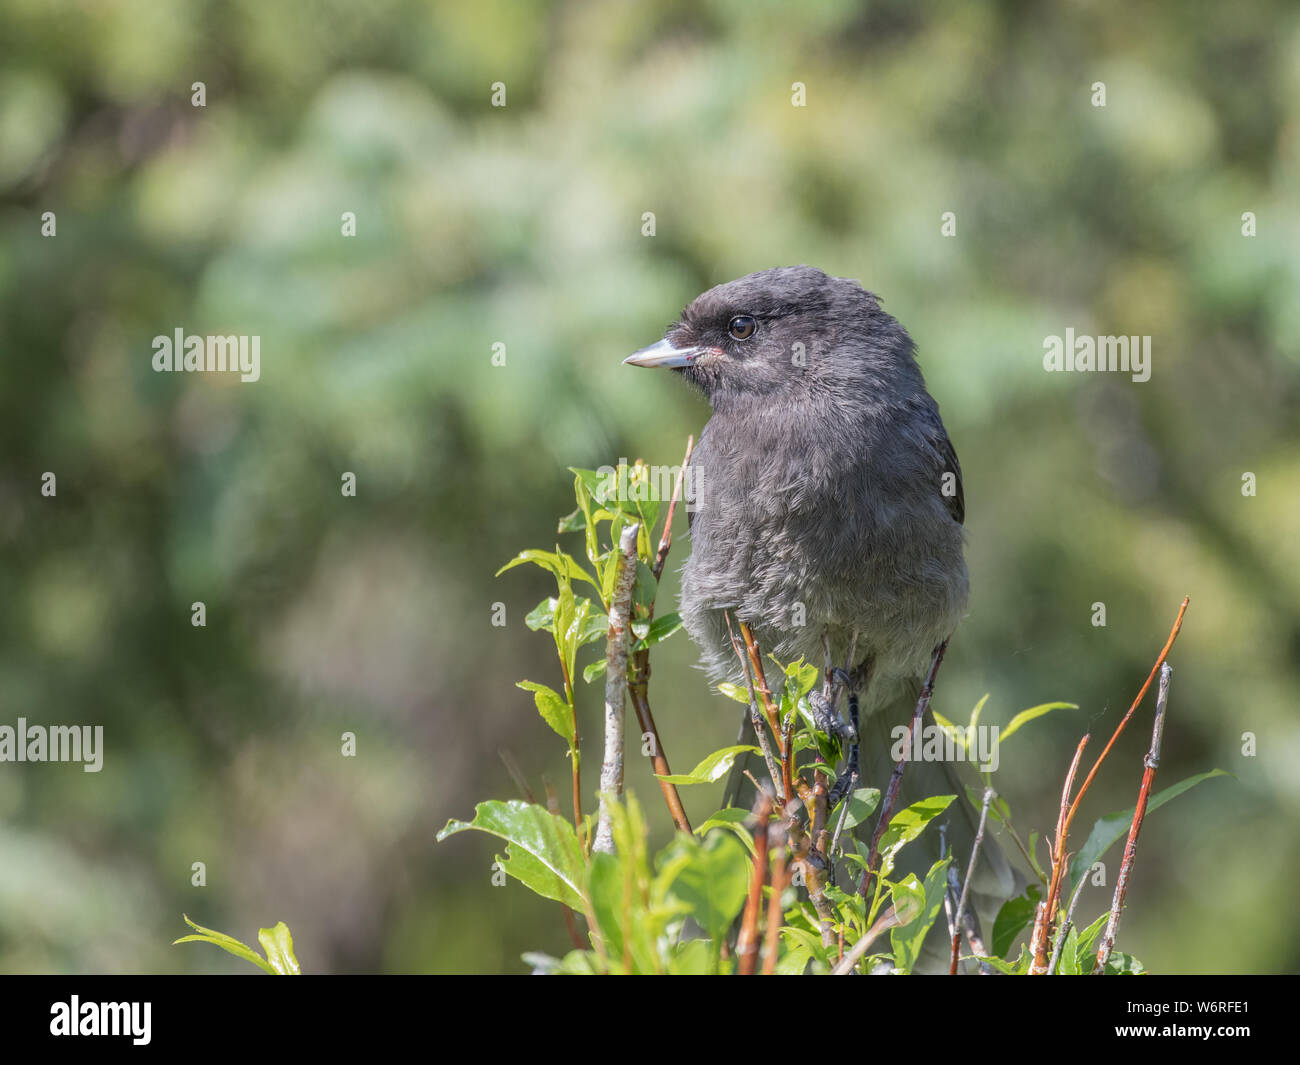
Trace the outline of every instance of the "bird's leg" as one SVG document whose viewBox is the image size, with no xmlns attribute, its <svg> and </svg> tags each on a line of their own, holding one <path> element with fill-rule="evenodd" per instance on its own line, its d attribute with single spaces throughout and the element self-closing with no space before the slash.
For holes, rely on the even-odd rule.
<svg viewBox="0 0 1300 1065">
<path fill-rule="evenodd" d="M 823 691 L 811 691 L 807 697 L 809 707 L 814 724 L 818 730 L 850 742 L 857 743 L 857 729 L 843 720 L 837 711 L 838 693 L 840 686 L 847 686 L 848 676 L 842 669 L 835 668 L 830 671 L 831 683 L 823 686 Z M 826 692 L 828 686 L 830 691 Z"/>
<path fill-rule="evenodd" d="M 872 664 L 870 657 L 857 671 L 852 667 L 856 653 L 857 631 L 854 630 L 850 639 L 849 656 L 845 668 L 832 671 L 836 680 L 841 682 L 848 693 L 849 722 L 847 731 L 850 744 L 844 766 L 831 794 L 832 805 L 855 790 L 860 776 L 859 763 L 860 747 L 859 692 L 869 683 Z M 841 825 L 845 818 L 842 812 Z"/>
<path fill-rule="evenodd" d="M 848 752 L 829 797 L 829 802 L 833 806 L 855 789 L 859 776 L 858 764 L 859 750 L 859 708 L 857 691 L 848 672 L 836 667 L 832 672 L 836 689 L 843 686 L 848 692 L 849 723 L 843 722 L 838 713 L 832 712 L 836 721 L 840 723 L 839 736 L 849 742 Z M 847 806 L 841 816 L 841 825 L 847 810 Z M 837 827 L 836 839 L 840 831 Z"/>
<path fill-rule="evenodd" d="M 833 681 L 832 677 L 833 663 L 829 630 L 823 629 L 822 640 L 824 657 L 822 696 L 835 708 L 837 700 L 832 699 L 833 691 Z"/>
</svg>

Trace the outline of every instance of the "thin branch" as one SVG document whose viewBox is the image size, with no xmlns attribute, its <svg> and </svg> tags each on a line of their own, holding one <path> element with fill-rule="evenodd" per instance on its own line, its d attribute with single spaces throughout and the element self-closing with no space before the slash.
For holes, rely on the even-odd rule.
<svg viewBox="0 0 1300 1065">
<path fill-rule="evenodd" d="M 1169 637 L 1146 680 L 1130 708 L 1115 730 L 1110 740 L 1092 767 L 1071 807 L 1065 825 L 1067 832 L 1082 799 L 1101 765 L 1130 719 L 1142 701 L 1169 653 L 1180 631 L 1184 615 L 1189 604 L 1189 597 L 1184 597 Z"/>
<path fill-rule="evenodd" d="M 1114 945 L 1125 900 L 1132 867 L 1136 856 L 1137 842 L 1147 808 L 1151 790 L 1159 763 L 1164 720 L 1173 669 L 1166 663 L 1162 663 L 1151 745 L 1144 762 L 1144 772 L 1120 870 L 1116 883 L 1110 915 L 1096 959 L 1094 974 L 1103 973 Z"/>
<path fill-rule="evenodd" d="M 985 786 L 981 814 L 967 870 L 966 878 L 958 901 L 954 923 L 958 927 L 953 930 L 949 975 L 956 975 L 961 935 L 960 929 L 979 852 L 983 841 L 990 805 L 994 795 L 993 788 Z"/>
<path fill-rule="evenodd" d="M 832 930 L 835 923 L 835 909 L 825 891 L 829 877 L 829 864 L 814 848 L 810 839 L 799 819 L 799 814 L 804 804 L 800 798 L 794 798 L 786 806 L 783 812 L 785 827 L 792 854 L 791 866 L 803 869 L 804 885 L 808 893 L 809 899 L 817 913 L 823 945 L 829 948 L 834 942 L 835 938 Z"/>
<path fill-rule="evenodd" d="M 851 949 L 836 965 L 832 970 L 831 975 L 845 975 L 851 973 L 873 943 L 882 934 L 900 923 L 893 906 L 890 906 L 875 923 L 854 945 Z"/>
<path fill-rule="evenodd" d="M 988 956 L 977 914 L 973 908 L 968 908 L 963 915 L 960 927 L 973 953 L 979 956 Z M 945 900 L 951 912 L 951 904 L 961 892 L 962 888 L 959 874 L 951 862 L 948 868 L 948 882 L 949 890 L 945 892 Z M 986 962 L 980 961 L 979 972 L 983 975 L 991 975 L 995 970 Z"/>
<path fill-rule="evenodd" d="M 773 806 L 773 796 L 766 789 L 758 795 L 753 812 L 753 832 L 755 852 L 748 894 L 736 947 L 738 962 L 737 975 L 753 975 L 757 968 L 759 948 L 758 922 L 762 907 L 762 890 L 768 873 L 769 821 Z"/>
<path fill-rule="evenodd" d="M 650 735 L 653 746 L 651 758 L 653 770 L 676 829 L 689 833 L 693 830 L 676 785 L 662 778 L 671 775 L 670 764 L 664 751 L 651 710 L 645 688 L 639 680 L 628 685 L 631 699 L 642 733 Z M 647 649 L 637 652 L 637 658 L 649 654 Z"/>
<path fill-rule="evenodd" d="M 774 738 L 780 743 L 782 739 L 782 730 L 777 710 L 773 703 L 773 697 L 766 680 L 760 651 L 756 639 L 747 623 L 737 619 L 739 629 L 754 676 L 764 712 Z M 783 747 L 780 753 L 784 760 L 785 754 Z M 787 791 L 786 801 L 791 797 Z"/>
<path fill-rule="evenodd" d="M 684 457 L 675 482 L 673 492 L 666 515 L 665 522 L 652 570 L 657 582 L 660 578 L 672 543 L 672 524 L 676 507 L 682 491 L 683 481 L 693 453 L 695 439 L 692 434 L 688 439 Z"/>
<path fill-rule="evenodd" d="M 1080 878 L 1071 897 L 1065 920 L 1057 934 L 1052 956 L 1048 968 L 1048 975 L 1056 974 L 1064 943 L 1074 923 L 1074 913 L 1087 877 Z"/>
<path fill-rule="evenodd" d="M 663 778 L 671 775 L 671 768 L 651 710 L 648 695 L 648 683 L 650 675 L 650 650 L 647 646 L 634 655 L 628 688 L 641 731 L 651 737 L 653 747 L 651 758 L 656 779 L 677 829 L 690 833 L 691 826 L 676 786 Z M 652 570 L 656 582 L 660 579 L 672 542 L 672 525 L 677 503 L 681 495 L 683 481 L 694 447 L 694 436 L 688 438 L 685 455 L 677 476 Z M 654 603 L 650 603 L 647 620 L 654 617 Z"/>
<path fill-rule="evenodd" d="M 856 790 L 860 775 L 858 769 L 853 767 L 849 776 L 848 783 L 842 803 L 841 810 L 829 849 L 830 854 L 834 855 L 838 852 L 841 835 L 845 826 L 851 803 Z"/>
<path fill-rule="evenodd" d="M 1079 742 L 1064 783 L 1058 816 L 1052 856 L 1052 874 L 1047 897 L 1039 906 L 1031 939 L 1031 949 L 1034 959 L 1029 971 L 1031 975 L 1045 974 L 1048 967 L 1047 945 L 1050 939 L 1059 900 L 1060 888 L 1066 863 L 1066 852 L 1068 813 L 1071 793 L 1083 751 L 1090 739 L 1090 734 L 1086 734 Z"/>
<path fill-rule="evenodd" d="M 593 849 L 599 852 L 614 853 L 610 803 L 623 792 L 624 762 L 624 713 L 631 603 L 636 571 L 639 524 L 633 521 L 622 530 L 619 542 L 620 557 L 611 596 L 606 654 L 605 721 L 605 746 L 602 766 L 598 824 Z"/>
<path fill-rule="evenodd" d="M 772 856 L 772 864 L 763 965 L 763 975 L 773 975 L 779 952 L 780 931 L 783 924 L 782 897 L 790 879 L 787 866 L 785 835 L 778 826 L 771 826 L 774 837 L 769 846 Z"/>
<path fill-rule="evenodd" d="M 729 612 L 724 612 L 724 616 L 733 648 L 741 663 L 748 689 L 751 720 L 758 744 L 763 754 L 773 788 L 779 788 L 782 777 L 781 769 L 771 746 L 771 742 L 759 712 L 754 681 L 748 658 L 741 648 L 732 627 Z M 785 806 L 779 795 L 777 799 L 778 804 Z"/>
<path fill-rule="evenodd" d="M 1189 597 L 1184 597 L 1169 636 L 1144 684 L 1127 712 L 1114 731 L 1106 746 L 1096 760 L 1067 811 L 1065 807 L 1073 777 L 1073 770 L 1062 801 L 1062 815 L 1058 820 L 1051 881 L 1044 907 L 1040 907 L 1040 920 L 1035 921 L 1035 960 L 1029 971 L 1033 974 L 1044 974 L 1048 969 L 1047 944 L 1050 937 L 1050 927 L 1054 923 L 1060 896 L 1069 830 L 1082 800 L 1105 759 L 1144 698 L 1157 674 L 1161 671 L 1167 657 L 1179 633 L 1189 602 Z"/>
</svg>

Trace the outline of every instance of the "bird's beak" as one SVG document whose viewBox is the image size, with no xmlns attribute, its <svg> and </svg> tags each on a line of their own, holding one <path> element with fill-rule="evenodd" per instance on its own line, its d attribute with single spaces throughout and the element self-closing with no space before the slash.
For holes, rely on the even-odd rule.
<svg viewBox="0 0 1300 1065">
<path fill-rule="evenodd" d="M 689 366 L 692 362 L 704 349 L 699 347 L 676 348 L 666 338 L 654 344 L 635 352 L 624 360 L 624 363 L 642 367 L 650 367 L 681 368 Z"/>
</svg>

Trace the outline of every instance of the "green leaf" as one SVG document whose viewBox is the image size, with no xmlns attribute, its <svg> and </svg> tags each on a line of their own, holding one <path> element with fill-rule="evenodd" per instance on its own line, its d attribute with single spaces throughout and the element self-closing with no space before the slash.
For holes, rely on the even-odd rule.
<svg viewBox="0 0 1300 1065">
<path fill-rule="evenodd" d="M 1095 823 L 1086 841 L 1071 863 L 1071 890 L 1079 881 L 1114 843 L 1128 833 L 1135 811 L 1135 806 L 1101 818 Z M 1149 801 L 1147 811 L 1148 815 L 1169 801 L 1203 781 L 1216 777 L 1233 775 L 1219 768 L 1184 779 L 1154 795 Z"/>
<path fill-rule="evenodd" d="M 1143 975 L 1147 973 L 1144 964 L 1131 955 L 1118 951 L 1113 951 L 1108 958 L 1105 968 L 1105 975 Z"/>
<path fill-rule="evenodd" d="M 976 956 L 978 961 L 988 964 L 1004 974 L 1013 975 L 1025 975 L 1028 971 L 1032 958 L 1027 952 L 1027 948 L 1023 944 L 1020 953 L 1015 961 L 1006 961 L 999 957 L 993 956 L 988 957 L 982 956 Z"/>
<path fill-rule="evenodd" d="M 960 727 L 933 709 L 931 712 L 937 724 L 945 733 L 951 737 L 956 745 L 960 750 L 965 751 L 967 744 L 967 734 L 964 728 Z"/>
<path fill-rule="evenodd" d="M 710 941 L 698 938 L 685 941 L 676 948 L 670 960 L 669 971 L 671 975 L 710 975 L 714 972 L 713 951 Z"/>
<path fill-rule="evenodd" d="M 598 975 L 600 971 L 597 962 L 597 955 L 592 951 L 572 950 L 564 958 L 558 959 L 540 952 L 528 952 L 520 956 L 522 960 L 533 969 L 549 975 Z"/>
<path fill-rule="evenodd" d="M 813 955 L 811 951 L 801 946 L 788 951 L 777 963 L 774 970 L 775 975 L 802 975 Z"/>
<path fill-rule="evenodd" d="M 714 829 L 729 831 L 735 834 L 751 855 L 755 853 L 754 841 L 746 825 L 751 812 L 739 807 L 732 807 L 718 811 L 695 829 L 695 834 L 702 837 Z"/>
<path fill-rule="evenodd" d="M 557 528 L 558 533 L 581 531 L 587 529 L 587 522 L 583 509 L 580 507 L 569 514 L 560 519 Z"/>
<path fill-rule="evenodd" d="M 637 568 L 634 589 L 634 602 L 648 610 L 653 607 L 657 597 L 658 583 L 651 568 L 639 556 L 636 561 Z M 642 535 L 646 533 L 646 526 L 643 522 L 639 528 Z"/>
<path fill-rule="evenodd" d="M 683 623 L 678 613 L 672 612 L 655 619 L 649 626 L 648 631 L 635 645 L 634 650 L 641 650 L 655 645 L 670 637 L 682 628 Z M 746 694 L 746 702 L 749 700 Z"/>
<path fill-rule="evenodd" d="M 1022 726 L 1033 720 L 1057 709 L 1077 709 L 1078 705 L 1064 702 L 1053 702 L 1044 704 L 1022 711 L 1014 716 L 1009 724 L 1001 730 L 999 742 L 1004 742 Z"/>
<path fill-rule="evenodd" d="M 1080 972 L 1090 973 L 1093 966 L 1093 958 L 1095 954 L 1094 943 L 1109 919 L 1109 913 L 1105 912 L 1089 926 L 1079 934 L 1077 945 L 1077 961 Z"/>
<path fill-rule="evenodd" d="M 600 587 L 593 578 L 577 561 L 567 554 L 547 552 L 533 549 L 521 552 L 498 570 L 494 576 L 498 576 L 520 565 L 531 563 L 549 571 L 559 580 L 566 581 L 576 579 L 584 581 L 596 588 Z"/>
<path fill-rule="evenodd" d="M 921 916 L 925 908 L 925 894 L 924 887 L 914 874 L 909 874 L 891 887 L 892 904 L 899 923 L 909 923 Z"/>
<path fill-rule="evenodd" d="M 656 775 L 662 781 L 679 786 L 715 782 L 728 772 L 738 755 L 745 752 L 761 753 L 758 747 L 750 745 L 737 745 L 715 751 L 707 756 L 688 774 Z"/>
<path fill-rule="evenodd" d="M 519 688 L 533 692 L 537 709 L 544 721 L 560 736 L 568 742 L 572 742 L 575 730 L 574 711 L 560 694 L 545 685 L 530 681 L 522 681 L 515 684 Z"/>
<path fill-rule="evenodd" d="M 902 847 L 919 836 L 931 820 L 947 809 L 954 799 L 954 794 L 928 798 L 908 806 L 894 815 L 881 839 L 879 876 L 886 877 L 893 870 L 895 858 Z"/>
<path fill-rule="evenodd" d="M 667 887 L 668 895 L 685 904 L 694 920 L 708 933 L 715 945 L 721 942 L 732 922 L 738 915 L 747 897 L 750 874 L 750 863 L 745 849 L 733 834 L 715 831 L 703 843 L 683 834 L 675 837 L 672 846 L 679 854 L 683 854 L 689 859 L 678 867 Z"/>
<path fill-rule="evenodd" d="M 1050 878 L 1040 862 L 1037 853 L 1037 848 L 1040 837 L 1039 833 L 1032 830 L 1029 834 L 1028 842 L 1026 847 L 1031 863 L 1036 874 L 1040 880 L 1046 881 Z"/>
<path fill-rule="evenodd" d="M 1030 885 L 1025 894 L 1008 900 L 1002 906 L 994 921 L 991 946 L 994 954 L 1000 957 L 1005 956 L 1015 940 L 1034 920 L 1038 903 L 1041 898 L 1041 891 L 1037 885 Z"/>
<path fill-rule="evenodd" d="M 292 936 L 286 923 L 282 921 L 270 928 L 259 929 L 258 938 L 268 961 L 279 975 L 300 975 L 300 965 L 294 953 Z"/>
<path fill-rule="evenodd" d="M 546 631 L 554 633 L 554 617 L 557 601 L 555 597 L 548 597 L 525 616 L 525 624 L 534 631 Z"/>
<path fill-rule="evenodd" d="M 1072 925 L 1062 947 L 1057 972 L 1061 975 L 1079 975 L 1080 971 L 1078 954 L 1079 936 L 1077 927 Z"/>
<path fill-rule="evenodd" d="M 505 870 L 536 893 L 582 911 L 585 907 L 582 889 L 586 874 L 583 853 L 572 825 L 539 806 L 518 800 L 506 802 L 490 801 L 477 804 L 473 822 L 450 820 L 436 837 L 440 841 L 465 830 L 474 829 L 486 832 L 507 841 L 511 846 Z"/>
<path fill-rule="evenodd" d="M 791 696 L 791 703 L 807 695 L 817 683 L 819 671 L 816 666 L 804 663 L 801 659 L 784 667 L 787 693 Z"/>
<path fill-rule="evenodd" d="M 604 675 L 607 667 L 607 661 L 603 656 L 584 668 L 583 673 L 583 681 L 589 684 L 595 679 Z"/>
<path fill-rule="evenodd" d="M 636 915 L 631 912 L 634 894 L 625 892 L 625 877 L 622 860 L 614 854 L 594 851 L 589 857 L 587 891 L 600 936 L 603 940 L 606 953 L 613 959 L 621 959 L 624 952 L 625 923 L 634 923 Z"/>
<path fill-rule="evenodd" d="M 893 892 L 895 912 L 903 923 L 891 930 L 890 935 L 896 967 L 904 972 L 912 972 L 920 955 L 923 942 L 937 918 L 942 907 L 947 885 L 948 857 L 934 863 L 926 875 L 923 887 L 917 884 L 915 876 L 910 873 L 904 882 L 908 887 L 909 904 L 915 903 L 918 891 L 920 896 L 920 905 L 915 914 L 904 913 L 899 904 L 899 885 L 895 885 Z"/>
<path fill-rule="evenodd" d="M 843 801 L 848 803 L 848 812 L 844 822 L 844 829 L 847 831 L 866 821 L 879 805 L 880 791 L 874 788 L 859 788 Z M 839 811 L 844 807 L 842 802 L 828 820 L 829 825 L 838 825 Z"/>
<path fill-rule="evenodd" d="M 782 938 L 792 943 L 791 950 L 804 950 L 810 957 L 823 962 L 828 961 L 828 954 L 821 941 L 820 937 L 805 929 L 788 925 L 781 929 Z"/>
<path fill-rule="evenodd" d="M 620 522 L 616 521 L 611 524 L 611 532 L 615 546 L 607 555 L 602 563 L 600 587 L 602 601 L 609 605 L 613 593 L 619 568 L 624 558 L 618 549 L 619 532 L 622 526 Z"/>
<path fill-rule="evenodd" d="M 722 682 L 717 685 L 717 690 L 722 694 L 732 700 L 748 706 L 749 700 L 748 689 L 739 686 L 730 682 Z"/>
<path fill-rule="evenodd" d="M 607 639 L 609 624 L 609 619 L 606 613 L 597 610 L 589 613 L 578 631 L 577 646 L 584 646 L 591 643 Z"/>
<path fill-rule="evenodd" d="M 191 920 L 187 915 L 183 915 L 185 922 L 200 934 L 185 936 L 173 941 L 173 945 L 189 942 L 206 942 L 217 946 L 231 954 L 241 958 L 257 966 L 273 976 L 278 973 L 273 965 L 246 945 L 230 936 L 199 925 Z"/>
<path fill-rule="evenodd" d="M 566 584 L 560 588 L 555 616 L 554 633 L 557 650 L 565 664 L 566 676 L 572 677 L 578 649 L 581 643 L 581 636 L 586 631 L 593 604 L 589 598 L 575 599 L 570 586 Z"/>
<path fill-rule="evenodd" d="M 598 566 L 599 552 L 596 527 L 591 510 L 591 491 L 585 475 L 598 476 L 594 471 L 584 471 L 570 468 L 575 474 L 575 497 L 583 516 L 582 524 L 585 534 L 585 547 L 588 558 L 591 563 Z"/>
<path fill-rule="evenodd" d="M 736 807 L 729 807 L 718 811 L 694 829 L 694 834 L 702 836 L 711 828 L 720 827 L 728 827 L 744 823 L 750 816 L 750 812 L 744 808 Z"/>
</svg>

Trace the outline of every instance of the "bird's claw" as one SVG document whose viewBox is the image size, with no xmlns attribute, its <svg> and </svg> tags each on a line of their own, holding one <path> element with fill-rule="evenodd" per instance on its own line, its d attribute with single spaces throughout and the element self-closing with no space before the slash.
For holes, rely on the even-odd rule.
<svg viewBox="0 0 1300 1065">
<path fill-rule="evenodd" d="M 857 730 L 852 724 L 843 720 L 835 709 L 833 704 L 820 692 L 813 690 L 807 697 L 809 707 L 814 724 L 821 731 L 852 743 L 857 741 Z"/>
</svg>

